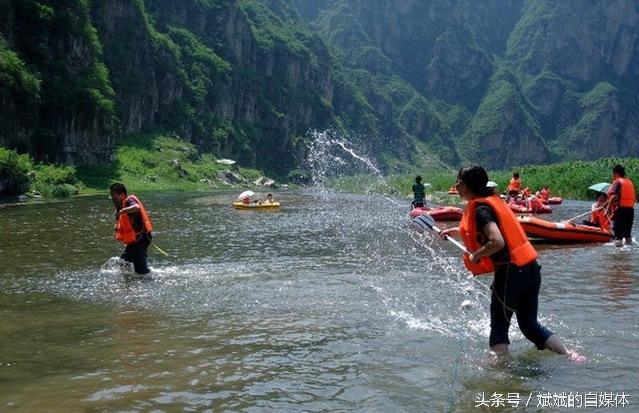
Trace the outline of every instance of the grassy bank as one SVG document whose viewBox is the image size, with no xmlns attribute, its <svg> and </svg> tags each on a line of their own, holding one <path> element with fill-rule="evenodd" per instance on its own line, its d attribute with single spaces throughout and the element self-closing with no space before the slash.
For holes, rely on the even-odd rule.
<svg viewBox="0 0 639 413">
<path fill-rule="evenodd" d="M 114 181 L 124 182 L 127 186 L 137 191 L 169 190 L 174 191 L 195 191 L 231 187 L 253 181 L 263 175 L 260 171 L 231 165 L 220 164 L 211 154 L 200 154 L 193 145 L 178 138 L 161 134 L 133 135 L 127 137 L 117 144 L 115 155 L 115 161 L 108 164 L 78 168 L 78 178 L 91 190 L 104 190 Z M 228 185 L 219 179 L 222 175 L 229 181 Z"/>
<path fill-rule="evenodd" d="M 546 165 L 536 165 L 526 166 L 513 169 L 520 173 L 524 187 L 528 187 L 534 192 L 544 185 L 548 185 L 553 196 L 559 196 L 572 199 L 593 199 L 594 193 L 587 188 L 595 183 L 611 181 L 611 170 L 614 165 L 619 163 L 625 167 L 627 176 L 639 182 L 639 158 L 607 158 L 594 161 L 575 161 Z M 356 176 L 336 178 L 330 181 L 329 186 L 340 191 L 366 193 L 384 193 L 389 195 L 405 197 L 413 194 L 411 188 L 416 174 L 422 175 L 423 182 L 431 184 L 430 192 L 446 192 L 455 181 L 456 172 L 437 171 L 428 173 L 417 171 L 411 174 L 389 176 L 384 181 L 371 176 Z M 504 191 L 512 175 L 512 171 L 489 171 L 489 178 L 498 183 L 498 191 Z"/>
<path fill-rule="evenodd" d="M 87 167 L 78 167 L 38 164 L 27 155 L 20 155 L 11 150 L 0 148 L 0 198 L 15 196 L 22 194 L 41 196 L 45 198 L 59 198 L 81 193 L 88 194 L 106 191 L 109 185 L 116 181 L 123 182 L 133 191 L 195 191 L 242 186 L 252 182 L 262 176 L 261 171 L 232 165 L 218 163 L 216 158 L 209 154 L 200 154 L 192 144 L 172 136 L 160 134 L 132 135 L 125 138 L 117 144 L 113 162 Z"/>
</svg>

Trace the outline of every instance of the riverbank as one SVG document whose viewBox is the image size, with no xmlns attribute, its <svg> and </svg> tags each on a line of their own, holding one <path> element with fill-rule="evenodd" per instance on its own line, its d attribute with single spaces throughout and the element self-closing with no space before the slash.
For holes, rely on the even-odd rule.
<svg viewBox="0 0 639 413">
<path fill-rule="evenodd" d="M 135 191 L 205 191 L 217 189 L 251 186 L 274 185 L 274 181 L 267 178 L 258 169 L 244 168 L 232 160 L 218 159 L 209 154 L 202 154 L 191 144 L 174 136 L 164 134 L 128 135 L 117 144 L 114 154 L 114 161 L 95 166 L 83 167 L 65 166 L 35 163 L 28 155 L 20 155 L 11 150 L 0 148 L 0 198 L 23 196 L 49 198 L 63 198 L 75 195 L 97 193 L 106 191 L 111 183 L 117 181 L 125 182 L 128 187 Z"/>
<path fill-rule="evenodd" d="M 498 191 L 503 192 L 507 186 L 514 170 L 520 173 L 524 187 L 529 187 L 533 192 L 548 184 L 553 196 L 560 196 L 565 198 L 583 200 L 592 199 L 594 194 L 588 187 L 596 183 L 611 181 L 611 169 L 616 163 L 625 166 L 627 176 L 631 179 L 639 179 L 639 158 L 607 158 L 593 161 L 573 161 L 547 165 L 531 165 L 515 168 L 511 171 L 489 171 L 490 179 L 498 184 Z M 420 174 L 423 178 L 423 182 L 431 185 L 426 189 L 434 199 L 440 201 L 448 200 L 445 194 L 456 180 L 456 171 L 438 171 L 416 171 L 412 173 L 390 175 L 383 180 L 370 175 L 360 175 L 336 178 L 328 181 L 328 186 L 338 191 L 356 193 L 381 193 L 394 196 L 405 197 L 412 196 L 411 187 L 414 182 L 415 175 Z"/>
<path fill-rule="evenodd" d="M 235 161 L 218 159 L 209 154 L 202 154 L 191 144 L 174 136 L 164 134 L 128 135 L 117 144 L 113 162 L 87 167 L 78 167 L 42 164 L 36 163 L 27 155 L 19 155 L 14 151 L 0 147 L 0 198 L 21 195 L 48 198 L 63 198 L 75 195 L 104 192 L 113 181 L 123 181 L 134 191 L 206 191 L 215 189 L 243 187 L 271 182 L 258 170 L 239 166 Z M 629 178 L 639 177 L 639 158 L 606 158 L 594 161 L 573 161 L 547 165 L 530 165 L 512 169 L 520 173 L 524 187 L 529 187 L 533 192 L 545 185 L 549 186 L 553 196 L 575 199 L 592 199 L 594 194 L 587 188 L 594 183 L 611 181 L 611 167 L 618 163 L 624 165 Z M 361 193 L 378 193 L 399 197 L 408 197 L 412 195 L 411 188 L 416 173 L 422 175 L 423 182 L 431 184 L 428 188 L 429 196 L 434 202 L 447 202 L 452 200 L 445 194 L 455 181 L 456 170 L 433 169 L 429 171 L 415 171 L 389 175 L 383 178 L 367 174 L 353 175 L 329 179 L 325 183 L 328 187 L 342 192 Z M 489 171 L 490 179 L 498 183 L 498 191 L 505 191 L 513 171 Z M 285 180 L 302 183 L 311 180 L 306 171 L 292 171 Z"/>
</svg>

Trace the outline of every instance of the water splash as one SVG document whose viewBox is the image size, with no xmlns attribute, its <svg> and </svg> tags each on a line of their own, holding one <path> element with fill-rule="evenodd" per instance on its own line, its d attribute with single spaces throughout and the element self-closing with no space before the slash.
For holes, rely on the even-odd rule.
<svg viewBox="0 0 639 413">
<path fill-rule="evenodd" d="M 406 292 L 393 289 L 394 280 L 389 280 L 384 277 L 380 283 L 376 280 L 367 285 L 374 290 L 391 317 L 413 329 L 428 331 L 454 338 L 468 337 L 474 340 L 484 340 L 488 336 L 489 328 L 488 312 L 486 308 L 489 298 L 485 291 L 485 287 L 467 278 L 467 274 L 460 265 L 457 257 L 453 257 L 431 233 L 420 234 L 406 226 L 401 225 L 393 231 L 396 236 L 405 236 L 413 239 L 418 260 L 428 267 L 428 274 L 439 274 L 439 278 L 427 277 L 420 281 L 429 285 L 431 292 L 442 296 L 441 305 L 431 308 L 423 308 L 416 304 L 421 300 L 418 293 L 413 290 L 414 296 L 406 296 Z M 375 163 L 350 141 L 331 130 L 310 132 L 313 139 L 309 150 L 308 163 L 311 170 L 314 185 L 326 190 L 327 180 L 344 175 L 351 175 L 364 172 L 374 177 L 376 189 L 389 187 L 386 180 Z M 383 274 L 388 263 L 384 260 L 384 254 L 388 254 L 394 245 L 401 245 L 387 239 L 385 247 L 380 249 L 371 241 L 368 248 L 371 252 L 369 267 L 373 272 Z M 384 196 L 386 204 L 377 207 L 393 211 L 407 206 L 399 198 Z M 420 273 L 414 274 L 407 273 L 405 277 L 420 277 Z M 406 253 L 402 251 L 395 251 L 393 255 L 402 256 Z M 386 226 L 392 226 L 391 222 L 385 222 Z M 378 218 L 386 215 L 379 213 Z"/>
<path fill-rule="evenodd" d="M 362 149 L 356 148 L 355 144 L 331 130 L 319 131 L 314 130 L 309 133 L 312 139 L 307 159 L 307 163 L 311 172 L 311 176 L 313 185 L 321 188 L 325 187 L 327 179 L 345 175 L 350 175 L 360 172 L 371 173 L 380 181 L 385 182 L 382 172 L 371 158 L 361 153 Z"/>
<path fill-rule="evenodd" d="M 128 274 L 133 273 L 133 263 L 125 261 L 119 257 L 112 257 L 100 267 L 100 273 L 111 273 L 115 274 L 120 273 Z"/>
</svg>

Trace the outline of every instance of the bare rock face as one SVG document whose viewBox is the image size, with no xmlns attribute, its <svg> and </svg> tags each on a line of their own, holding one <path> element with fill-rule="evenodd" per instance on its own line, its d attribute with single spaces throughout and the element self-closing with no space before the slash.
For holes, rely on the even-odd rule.
<svg viewBox="0 0 639 413">
<path fill-rule="evenodd" d="M 508 167 L 524 164 L 544 163 L 551 160 L 551 155 L 543 140 L 539 126 L 535 121 L 532 115 L 534 109 L 525 98 L 515 76 L 510 71 L 501 71 L 491 81 L 491 87 L 488 93 L 488 97 L 484 99 L 464 137 L 465 158 L 470 159 L 480 159 L 487 165 L 500 165 Z"/>
<path fill-rule="evenodd" d="M 484 92 L 492 72 L 492 65 L 487 54 L 474 44 L 470 34 L 459 33 L 449 30 L 440 35 L 435 41 L 431 58 L 426 69 L 426 89 L 429 94 L 450 102 L 463 101 L 470 97 L 475 103 Z"/>
<path fill-rule="evenodd" d="M 239 174 L 229 170 L 218 171 L 217 178 L 218 180 L 227 185 L 243 184 L 249 182 L 246 178 Z"/>
<path fill-rule="evenodd" d="M 273 188 L 277 187 L 275 180 L 272 179 L 264 176 L 262 176 L 254 181 L 253 184 L 257 186 L 261 186 Z"/>
<path fill-rule="evenodd" d="M 576 3 L 544 0 L 530 1 L 524 10 L 522 18 L 511 35 L 508 57 L 517 60 L 520 67 L 526 73 L 536 74 L 547 68 L 561 75 L 585 81 L 592 81 L 608 73 L 627 79 L 636 78 L 639 74 L 639 4 L 633 0 L 613 0 L 604 2 L 591 0 Z"/>
<path fill-rule="evenodd" d="M 5 59 L 10 54 L 21 63 L 16 65 L 10 64 L 9 74 L 13 77 L 8 90 L 0 94 L 0 101 L 8 116 L 0 115 L 0 144 L 34 154 L 37 158 L 50 161 L 78 164 L 92 164 L 109 157 L 113 147 L 113 138 L 116 122 L 112 99 L 113 93 L 100 58 L 100 45 L 89 35 L 94 31 L 86 4 L 66 3 L 40 7 L 36 2 L 22 2 L 6 0 L 0 6 L 0 51 Z M 6 69 L 1 64 L 0 73 Z M 0 89 L 5 89 L 4 83 Z"/>
</svg>

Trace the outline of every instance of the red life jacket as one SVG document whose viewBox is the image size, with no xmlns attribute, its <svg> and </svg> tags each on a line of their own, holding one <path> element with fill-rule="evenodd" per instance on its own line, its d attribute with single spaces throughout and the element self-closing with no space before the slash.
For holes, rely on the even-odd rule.
<svg viewBox="0 0 639 413">
<path fill-rule="evenodd" d="M 540 191 L 540 193 L 542 200 L 547 201 L 548 201 L 550 193 L 550 191 L 544 188 L 543 187 Z"/>
<path fill-rule="evenodd" d="M 128 214 L 124 213 L 119 215 L 115 230 L 115 238 L 119 241 L 126 245 L 133 243 L 139 240 L 141 232 L 151 233 L 153 228 L 151 221 L 144 206 L 138 198 L 134 195 L 130 195 L 122 202 L 122 208 L 126 207 L 127 200 L 131 200 L 137 204 L 140 208 L 139 212 L 141 216 L 143 224 L 143 229 L 140 233 L 135 231 L 132 225 L 131 219 Z"/>
<path fill-rule="evenodd" d="M 510 256 L 510 263 L 521 267 L 534 261 L 537 257 L 537 252 L 529 241 L 523 229 L 517 220 L 514 214 L 507 204 L 498 195 L 492 195 L 487 197 L 474 199 L 469 202 L 465 210 L 459 227 L 463 241 L 466 246 L 471 252 L 475 251 L 481 247 L 477 239 L 478 232 L 475 219 L 475 211 L 477 206 L 481 204 L 485 204 L 491 207 L 497 218 L 497 225 L 508 248 Z M 463 256 L 465 267 L 475 275 L 493 272 L 495 269 L 494 265 L 490 257 L 482 257 L 478 263 L 471 262 L 466 254 Z"/>
</svg>

